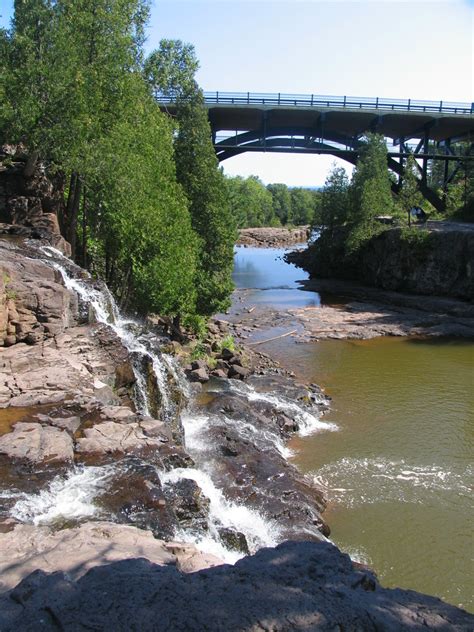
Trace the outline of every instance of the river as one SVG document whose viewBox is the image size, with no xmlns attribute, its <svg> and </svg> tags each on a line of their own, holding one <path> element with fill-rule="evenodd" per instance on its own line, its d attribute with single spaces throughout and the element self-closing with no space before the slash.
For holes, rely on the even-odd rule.
<svg viewBox="0 0 474 632">
<path fill-rule="evenodd" d="M 343 550 L 374 568 L 384 585 L 408 588 L 436 595 L 452 603 L 473 611 L 472 523 L 474 518 L 472 499 L 473 478 L 472 455 L 474 436 L 473 341 L 462 339 L 424 339 L 383 337 L 366 341 L 332 340 L 298 345 L 289 338 L 276 340 L 259 347 L 295 372 L 300 379 L 320 384 L 333 399 L 327 419 L 338 425 L 339 432 L 324 432 L 294 439 L 290 446 L 295 464 L 325 488 L 329 502 L 325 517 L 332 530 L 331 539 Z M 249 289 L 249 302 L 280 309 L 324 304 L 325 300 L 318 293 L 299 290 L 298 280 L 306 278 L 306 273 L 282 261 L 283 249 L 236 248 L 234 277 L 237 287 Z"/>
</svg>

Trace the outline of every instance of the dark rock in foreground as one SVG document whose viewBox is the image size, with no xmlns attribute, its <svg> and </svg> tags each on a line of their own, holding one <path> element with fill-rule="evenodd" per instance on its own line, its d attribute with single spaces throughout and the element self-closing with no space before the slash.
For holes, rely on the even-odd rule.
<svg viewBox="0 0 474 632">
<path fill-rule="evenodd" d="M 62 573 L 46 574 L 40 571 L 34 572 L 0 600 L 0 628 L 3 632 L 16 631 L 60 630 L 71 632 L 85 630 L 146 631 L 258 631 L 263 630 L 275 632 L 292 630 L 399 631 L 435 630 L 439 632 L 473 630 L 474 616 L 432 597 L 408 590 L 382 588 L 370 572 L 354 569 L 349 557 L 328 543 L 288 542 L 273 549 L 266 549 L 237 563 L 234 567 L 222 566 L 187 575 L 181 573 L 173 567 L 161 567 L 143 559 L 124 560 L 92 569 L 75 582 Z"/>
</svg>

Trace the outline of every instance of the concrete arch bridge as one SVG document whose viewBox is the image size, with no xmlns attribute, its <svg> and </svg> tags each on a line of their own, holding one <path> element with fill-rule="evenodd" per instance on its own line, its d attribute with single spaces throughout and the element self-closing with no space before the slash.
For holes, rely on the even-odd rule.
<svg viewBox="0 0 474 632">
<path fill-rule="evenodd" d="M 444 199 L 428 186 L 428 162 L 432 160 L 441 161 L 443 165 L 443 189 L 448 186 L 460 169 L 474 168 L 474 103 L 462 103 L 332 96 L 217 92 L 206 92 L 204 96 L 212 132 L 212 137 L 217 157 L 221 161 L 245 152 L 279 152 L 303 154 L 332 154 L 355 165 L 363 136 L 368 130 L 382 134 L 388 141 L 388 167 L 398 175 L 398 183 L 394 184 L 394 191 L 398 190 L 402 180 L 407 157 L 412 154 L 416 157 L 420 172 L 419 188 L 425 197 L 438 210 L 444 209 Z M 159 104 L 172 115 L 175 108 L 172 98 L 158 97 Z M 465 141 L 460 150 L 459 141 Z"/>
</svg>

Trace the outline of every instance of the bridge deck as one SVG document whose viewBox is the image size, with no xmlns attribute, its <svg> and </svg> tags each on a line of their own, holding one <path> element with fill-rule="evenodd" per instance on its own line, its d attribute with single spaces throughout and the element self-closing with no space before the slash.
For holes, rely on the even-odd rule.
<svg viewBox="0 0 474 632">
<path fill-rule="evenodd" d="M 474 140 L 474 104 L 463 103 L 405 100 L 373 98 L 304 95 L 205 92 L 205 101 L 214 132 L 227 131 L 249 131 L 261 129 L 263 120 L 268 130 L 273 128 L 311 131 L 318 135 L 322 129 L 329 135 L 333 133 L 352 139 L 371 129 L 393 140 L 423 138 L 428 130 L 430 140 L 437 141 L 465 139 Z M 172 99 L 158 98 L 160 102 L 172 109 Z"/>
</svg>

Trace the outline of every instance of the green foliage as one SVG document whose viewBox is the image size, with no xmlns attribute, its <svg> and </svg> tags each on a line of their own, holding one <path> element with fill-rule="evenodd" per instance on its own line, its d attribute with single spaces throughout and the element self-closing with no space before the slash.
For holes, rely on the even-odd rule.
<svg viewBox="0 0 474 632">
<path fill-rule="evenodd" d="M 87 262 L 95 273 L 106 279 L 121 302 L 138 310 L 165 313 L 195 329 L 203 328 L 203 317 L 227 308 L 229 301 L 235 232 L 224 179 L 213 150 L 203 96 L 193 77 L 198 66 L 193 47 L 178 41 L 165 40 L 145 61 L 143 57 L 144 32 L 149 12 L 149 0 L 16 0 L 12 31 L 0 31 L 0 51 L 5 62 L 0 67 L 0 121 L 5 141 L 25 143 L 69 182 L 66 210 L 60 220 L 77 256 L 76 233 L 82 242 L 82 261 Z M 160 91 L 179 99 L 177 122 L 161 113 L 153 97 Z"/>
<path fill-rule="evenodd" d="M 284 183 L 271 184 L 266 187 L 258 177 L 252 176 L 245 178 L 239 176 L 227 178 L 227 185 L 229 192 L 232 214 L 236 219 L 238 228 L 253 227 L 291 225 L 307 225 L 311 222 L 319 204 L 319 192 L 303 188 L 288 188 Z"/>
<path fill-rule="evenodd" d="M 315 192 L 305 188 L 299 187 L 290 189 L 291 203 L 291 216 L 292 222 L 296 225 L 307 225 L 312 223 L 314 217 L 317 197 L 316 197 Z"/>
<path fill-rule="evenodd" d="M 419 259 L 424 260 L 426 256 L 432 249 L 432 243 L 431 235 L 428 230 L 420 227 L 410 227 L 406 226 L 401 229 L 400 235 L 400 239 L 408 248 L 412 256 Z"/>
<path fill-rule="evenodd" d="M 235 341 L 232 335 L 226 335 L 219 343 L 219 352 L 222 352 L 223 349 L 227 349 L 231 351 L 235 351 L 236 347 L 235 345 Z"/>
<path fill-rule="evenodd" d="M 346 244 L 347 253 L 354 254 L 366 242 L 384 229 L 382 225 L 373 220 L 378 216 L 391 214 L 394 207 L 391 190 L 391 181 L 387 165 L 387 148 L 383 136 L 367 132 L 365 142 L 359 153 L 359 158 L 353 176 L 350 188 L 350 213 L 349 220 L 351 228 Z"/>
<path fill-rule="evenodd" d="M 273 215 L 278 219 L 281 224 L 285 225 L 291 223 L 293 219 L 292 204 L 292 197 L 289 189 L 286 184 L 278 183 L 270 184 L 266 187 L 272 198 L 272 205 Z"/>
<path fill-rule="evenodd" d="M 144 25 L 148 12 L 148 0 L 58 0 L 54 2 L 46 0 L 18 0 L 15 4 L 15 12 L 11 40 L 11 61 L 7 95 L 12 107 L 12 115 L 7 125 L 7 133 L 13 142 L 23 140 L 29 148 L 39 150 L 40 156 L 53 161 L 64 170 L 82 170 L 93 146 L 127 111 L 134 99 L 133 92 L 136 86 L 134 74 L 139 68 Z"/>
<path fill-rule="evenodd" d="M 195 298 L 194 283 L 197 255 L 197 239 L 192 229 L 186 200 L 175 179 L 175 169 L 173 160 L 171 126 L 160 113 L 151 99 L 145 93 L 132 119 L 119 122 L 95 149 L 102 168 L 96 182 L 92 180 L 91 185 L 97 192 L 97 204 L 101 210 L 94 227 L 94 233 L 105 244 L 107 280 L 123 303 L 131 303 L 141 311 L 152 311 L 170 315 L 193 314 Z"/>
<path fill-rule="evenodd" d="M 419 180 L 417 176 L 417 168 L 414 157 L 411 154 L 408 158 L 405 166 L 404 175 L 401 188 L 399 192 L 397 202 L 403 214 L 404 211 L 406 217 L 409 210 L 414 207 L 422 206 L 423 201 L 423 197 L 419 189 Z"/>
<path fill-rule="evenodd" d="M 200 314 L 209 315 L 227 309 L 230 303 L 229 298 L 234 286 L 231 277 L 233 266 L 233 247 L 236 235 L 234 219 L 231 212 L 224 175 L 219 168 L 212 143 L 209 124 L 202 93 L 199 89 L 192 99 L 181 102 L 178 109 L 179 130 L 175 143 L 175 156 L 178 182 L 182 185 L 190 204 L 189 208 L 193 227 L 200 239 L 200 248 L 196 281 L 197 291 L 197 310 Z"/>
<path fill-rule="evenodd" d="M 326 179 L 324 187 L 321 193 L 321 200 L 319 210 L 313 221 L 313 227 L 317 229 L 327 229 L 332 233 L 335 227 L 344 225 L 347 220 L 349 211 L 349 181 L 345 169 L 334 164 L 331 171 Z"/>
<path fill-rule="evenodd" d="M 231 212 L 236 221 L 239 228 L 248 227 L 256 227 L 274 225 L 275 220 L 272 203 L 272 196 L 260 179 L 255 176 L 251 176 L 247 178 L 238 176 L 233 178 L 227 178 L 226 182 L 229 193 Z"/>
<path fill-rule="evenodd" d="M 194 77 L 199 67 L 195 54 L 194 47 L 179 40 L 172 40 L 162 39 L 159 48 L 151 53 L 145 61 L 144 66 L 144 76 L 154 96 L 163 95 L 175 99 L 192 97 L 196 89 L 196 83 Z"/>
<path fill-rule="evenodd" d="M 391 182 L 387 166 L 387 149 L 384 138 L 380 135 L 367 133 L 366 140 L 359 153 L 359 158 L 353 174 L 351 185 L 351 221 L 357 225 L 372 220 L 375 216 L 390 214 L 393 208 L 393 203 L 391 189 Z"/>
</svg>

